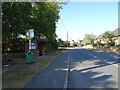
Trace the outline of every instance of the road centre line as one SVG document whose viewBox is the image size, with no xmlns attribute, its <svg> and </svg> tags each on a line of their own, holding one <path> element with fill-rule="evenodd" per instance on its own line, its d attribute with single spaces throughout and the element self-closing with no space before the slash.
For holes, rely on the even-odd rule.
<svg viewBox="0 0 120 90">
<path fill-rule="evenodd" d="M 66 61 L 68 61 L 66 74 L 65 78 L 64 89 L 64 90 L 68 88 L 68 80 L 69 68 L 70 62 L 69 64 L 70 58 L 70 50 L 68 53 L 68 60 Z"/>
</svg>

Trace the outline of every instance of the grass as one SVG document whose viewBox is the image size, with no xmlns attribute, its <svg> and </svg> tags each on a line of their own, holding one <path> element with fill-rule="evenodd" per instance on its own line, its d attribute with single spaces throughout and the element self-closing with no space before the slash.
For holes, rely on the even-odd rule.
<svg viewBox="0 0 120 90">
<path fill-rule="evenodd" d="M 2 76 L 3 80 L 2 82 L 3 88 L 22 88 L 28 83 L 32 80 L 32 78 L 36 76 L 37 73 L 43 70 L 51 63 L 52 63 L 52 61 L 56 58 L 51 58 L 43 60 L 39 59 L 33 59 L 34 63 L 30 64 L 26 64 L 25 60 L 24 58 L 20 58 L 16 60 L 20 61 L 18 63 L 18 65 L 17 65 L 13 68 L 8 71 L 7 71 L 3 73 L 3 78 Z M 49 55 L 54 55 L 56 56 L 62 53 L 63 50 L 55 50 L 57 51 L 46 53 Z"/>
</svg>

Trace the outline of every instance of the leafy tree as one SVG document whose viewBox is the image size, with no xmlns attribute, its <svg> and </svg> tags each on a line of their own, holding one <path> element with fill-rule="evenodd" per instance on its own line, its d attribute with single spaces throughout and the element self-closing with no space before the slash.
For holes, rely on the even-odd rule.
<svg viewBox="0 0 120 90">
<path fill-rule="evenodd" d="M 50 48 L 54 49 L 56 48 L 57 50 L 57 44 L 55 30 L 56 32 L 56 22 L 57 22 L 59 18 L 59 14 L 61 7 L 61 6 L 56 3 L 50 2 L 40 2 L 42 3 L 36 2 L 38 3 L 34 3 L 33 8 L 34 6 L 33 11 L 33 15 L 34 21 L 33 21 L 34 23 L 32 25 L 34 29 L 35 27 L 36 32 L 35 33 L 36 37 L 39 37 L 37 38 L 41 37 L 41 33 L 42 34 L 45 36 L 49 43 L 47 43 L 47 49 L 51 49 Z"/>
<path fill-rule="evenodd" d="M 58 44 L 58 46 L 65 47 L 69 46 L 70 44 L 70 42 L 68 41 L 63 41 L 61 38 L 57 40 Z"/>
<path fill-rule="evenodd" d="M 60 4 L 53 2 L 34 2 L 36 3 L 28 2 L 5 2 L 1 5 L 3 6 L 2 9 L 3 10 L 2 14 L 2 23 L 3 29 L 2 27 L 3 33 L 2 31 L 3 43 L 3 51 L 7 49 L 8 47 L 12 49 L 13 46 L 14 48 L 15 43 L 21 43 L 20 40 L 21 40 L 19 36 L 21 35 L 25 35 L 26 37 L 26 33 L 30 27 L 35 29 L 35 38 L 39 38 L 43 37 L 40 35 L 44 35 L 45 38 L 43 39 L 47 39 L 49 43 L 47 44 L 49 44 L 47 48 L 53 49 L 51 48 L 57 48 L 56 33 L 55 34 L 56 28 L 56 22 L 58 21 L 59 17 L 59 13 L 61 8 L 61 4 Z M 24 39 L 21 41 L 24 42 Z M 21 45 L 24 46 L 24 45 L 25 44 Z"/>
<path fill-rule="evenodd" d="M 103 36 L 103 39 L 106 43 L 107 44 L 110 46 L 114 46 L 115 44 L 114 33 L 110 31 L 106 31 Z"/>
<path fill-rule="evenodd" d="M 64 41 L 65 46 L 70 46 L 70 42 L 68 41 Z"/>
<path fill-rule="evenodd" d="M 16 42 L 19 46 L 16 46 L 19 48 L 20 47 L 21 43 L 21 41 L 19 40 L 21 40 L 19 36 L 20 34 L 25 35 L 29 26 L 30 26 L 29 24 L 31 17 L 30 18 L 31 14 L 31 10 L 32 8 L 31 3 L 15 2 L 5 2 L 3 3 L 2 4 L 2 40 L 3 38 L 2 43 L 3 41 L 2 45 L 3 43 L 2 47 L 3 45 L 3 51 L 7 50 L 7 48 L 9 48 L 17 50 L 17 48 L 15 48 L 16 44 Z"/>
<path fill-rule="evenodd" d="M 85 34 L 84 40 L 83 40 L 85 45 L 89 44 L 94 45 L 94 41 L 96 38 L 97 37 L 93 34 Z"/>
<path fill-rule="evenodd" d="M 61 38 L 57 40 L 58 44 L 58 46 L 64 46 L 65 45 L 63 40 Z"/>
</svg>

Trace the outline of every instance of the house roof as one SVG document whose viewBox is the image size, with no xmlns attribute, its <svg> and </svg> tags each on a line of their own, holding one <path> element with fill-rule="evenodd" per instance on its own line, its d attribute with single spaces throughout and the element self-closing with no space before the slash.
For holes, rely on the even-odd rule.
<svg viewBox="0 0 120 90">
<path fill-rule="evenodd" d="M 113 32 L 115 36 L 120 36 L 120 28 L 118 28 L 113 31 Z"/>
<path fill-rule="evenodd" d="M 41 38 L 34 38 L 36 39 L 31 39 L 31 41 L 36 40 L 40 43 L 41 42 L 47 42 L 49 41 Z M 28 43 L 28 40 L 27 41 Z"/>
<path fill-rule="evenodd" d="M 99 39 L 101 39 L 102 38 L 104 34 L 101 34 L 96 37 Z"/>
<path fill-rule="evenodd" d="M 120 28 L 115 29 L 113 32 L 115 37 L 116 35 L 116 37 L 120 36 Z M 104 33 L 97 36 L 99 37 L 96 38 L 101 39 L 103 37 Z"/>
</svg>

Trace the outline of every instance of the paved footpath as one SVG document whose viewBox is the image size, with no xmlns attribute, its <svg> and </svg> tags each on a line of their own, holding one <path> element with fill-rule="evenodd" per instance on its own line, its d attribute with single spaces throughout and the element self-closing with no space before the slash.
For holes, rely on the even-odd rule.
<svg viewBox="0 0 120 90">
<path fill-rule="evenodd" d="M 57 57 L 55 61 L 43 71 L 39 73 L 38 74 L 34 79 L 33 77 L 33 79 L 29 84 L 24 87 L 27 88 L 64 88 L 65 79 L 66 77 L 67 67 L 68 61 L 67 63 L 68 59 L 68 54 L 69 52 L 68 51 L 61 54 L 61 55 Z"/>
</svg>

